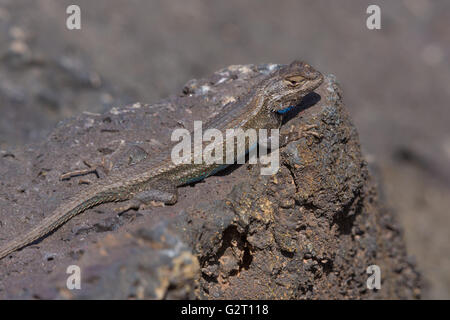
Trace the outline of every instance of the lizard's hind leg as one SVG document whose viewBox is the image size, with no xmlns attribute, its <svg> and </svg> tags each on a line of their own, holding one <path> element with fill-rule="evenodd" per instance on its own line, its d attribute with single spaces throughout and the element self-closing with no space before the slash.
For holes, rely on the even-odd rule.
<svg viewBox="0 0 450 320">
<path fill-rule="evenodd" d="M 159 180 L 154 182 L 150 185 L 144 190 L 140 192 L 135 194 L 132 199 L 128 200 L 125 206 L 123 206 L 117 211 L 123 212 L 127 211 L 131 209 L 137 210 L 148 206 L 158 206 L 171 205 L 176 203 L 178 198 L 177 188 L 173 183 L 169 181 L 164 179 Z"/>
</svg>

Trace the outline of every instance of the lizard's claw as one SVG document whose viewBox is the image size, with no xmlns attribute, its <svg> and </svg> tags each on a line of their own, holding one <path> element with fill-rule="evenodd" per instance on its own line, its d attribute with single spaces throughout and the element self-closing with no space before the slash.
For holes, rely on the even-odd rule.
<svg viewBox="0 0 450 320">
<path fill-rule="evenodd" d="M 114 209 L 115 212 L 119 215 L 120 215 L 130 210 L 138 210 L 142 207 L 142 203 L 139 201 L 133 200 L 129 200 L 127 201 L 126 201 L 125 205 L 123 205 L 119 207 Z"/>
<path fill-rule="evenodd" d="M 299 140 L 307 135 L 311 135 L 317 138 L 317 139 L 321 139 L 322 137 L 318 132 L 314 131 L 311 130 L 316 128 L 319 127 L 315 124 L 310 124 L 308 125 L 304 125 L 300 127 L 295 127 L 297 126 L 292 125 L 288 134 L 287 135 L 286 139 L 287 143 L 288 143 Z"/>
<path fill-rule="evenodd" d="M 151 201 L 150 204 L 154 207 L 164 207 L 165 205 L 165 203 L 161 201 Z"/>
<path fill-rule="evenodd" d="M 136 211 L 140 209 L 145 210 L 149 208 L 156 207 L 163 207 L 166 205 L 162 202 L 156 201 L 150 201 L 149 203 L 145 203 L 137 199 L 127 200 L 126 204 L 114 209 L 115 212 L 119 215 L 120 215 L 130 210 L 136 210 Z"/>
</svg>

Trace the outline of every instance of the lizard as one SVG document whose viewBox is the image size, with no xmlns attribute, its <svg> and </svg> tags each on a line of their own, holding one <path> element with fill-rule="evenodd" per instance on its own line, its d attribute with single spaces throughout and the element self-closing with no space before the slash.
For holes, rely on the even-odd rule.
<svg viewBox="0 0 450 320">
<path fill-rule="evenodd" d="M 123 169 L 93 184 L 56 208 L 51 214 L 25 233 L 8 242 L 0 248 L 0 259 L 41 239 L 64 224 L 73 217 L 91 208 L 103 203 L 129 201 L 137 206 L 157 201 L 167 205 L 174 205 L 177 201 L 177 188 L 200 181 L 217 172 L 224 169 L 226 165 L 214 163 L 208 164 L 204 162 L 199 164 L 191 163 L 174 164 L 168 156 L 156 161 L 143 161 Z M 221 113 L 209 122 L 209 127 L 224 131 L 231 128 L 251 129 L 277 129 L 281 127 L 285 110 L 299 103 L 303 97 L 312 92 L 323 82 L 323 75 L 307 63 L 300 61 L 295 61 L 288 65 L 284 65 L 268 74 L 246 93 L 224 107 Z M 251 147 L 248 142 L 245 147 L 247 152 Z"/>
</svg>

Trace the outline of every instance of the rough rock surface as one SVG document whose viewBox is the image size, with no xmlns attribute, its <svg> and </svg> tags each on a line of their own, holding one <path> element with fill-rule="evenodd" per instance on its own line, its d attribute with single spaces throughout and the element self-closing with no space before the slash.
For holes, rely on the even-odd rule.
<svg viewBox="0 0 450 320">
<path fill-rule="evenodd" d="M 383 207 L 361 152 L 357 133 L 344 107 L 340 87 L 330 74 L 322 86 L 291 111 L 281 133 L 286 132 L 292 126 L 311 128 L 311 133 L 281 149 L 281 168 L 275 176 L 261 176 L 258 165 L 237 165 L 196 185 L 179 188 L 179 202 L 173 206 L 150 207 L 135 211 L 119 212 L 120 204 L 105 204 L 82 213 L 42 240 L 0 261 L 0 298 L 152 298 L 249 299 L 390 298 L 416 298 L 420 296 L 420 277 L 406 253 L 400 227 L 391 213 Z M 193 120 L 206 120 L 218 113 L 223 106 L 253 85 L 258 78 L 279 66 L 275 65 L 229 66 L 206 79 L 189 81 L 180 94 L 151 105 L 135 104 L 122 108 L 114 108 L 103 114 L 86 114 L 62 122 L 43 143 L 23 150 L 1 150 L 0 167 L 0 241 L 7 241 L 36 224 L 62 202 L 103 175 L 92 174 L 61 181 L 61 174 L 101 163 L 103 158 L 115 164 L 112 170 L 119 170 L 133 154 L 126 150 L 144 150 L 150 156 L 157 154 L 168 144 L 172 130 L 179 127 L 192 128 Z M 376 291 L 368 290 L 366 268 L 373 264 L 380 266 L 382 273 L 382 288 Z M 71 265 L 80 266 L 82 273 L 82 290 L 68 290 L 66 268 Z"/>
</svg>

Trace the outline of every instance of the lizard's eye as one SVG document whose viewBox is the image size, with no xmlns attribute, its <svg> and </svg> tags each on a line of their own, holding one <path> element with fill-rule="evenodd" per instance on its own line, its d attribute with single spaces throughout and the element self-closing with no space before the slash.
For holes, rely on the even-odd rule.
<svg viewBox="0 0 450 320">
<path fill-rule="evenodd" d="M 288 77 L 285 79 L 288 85 L 295 86 L 303 83 L 306 79 L 304 77 L 300 76 L 290 76 L 292 77 Z"/>
</svg>

